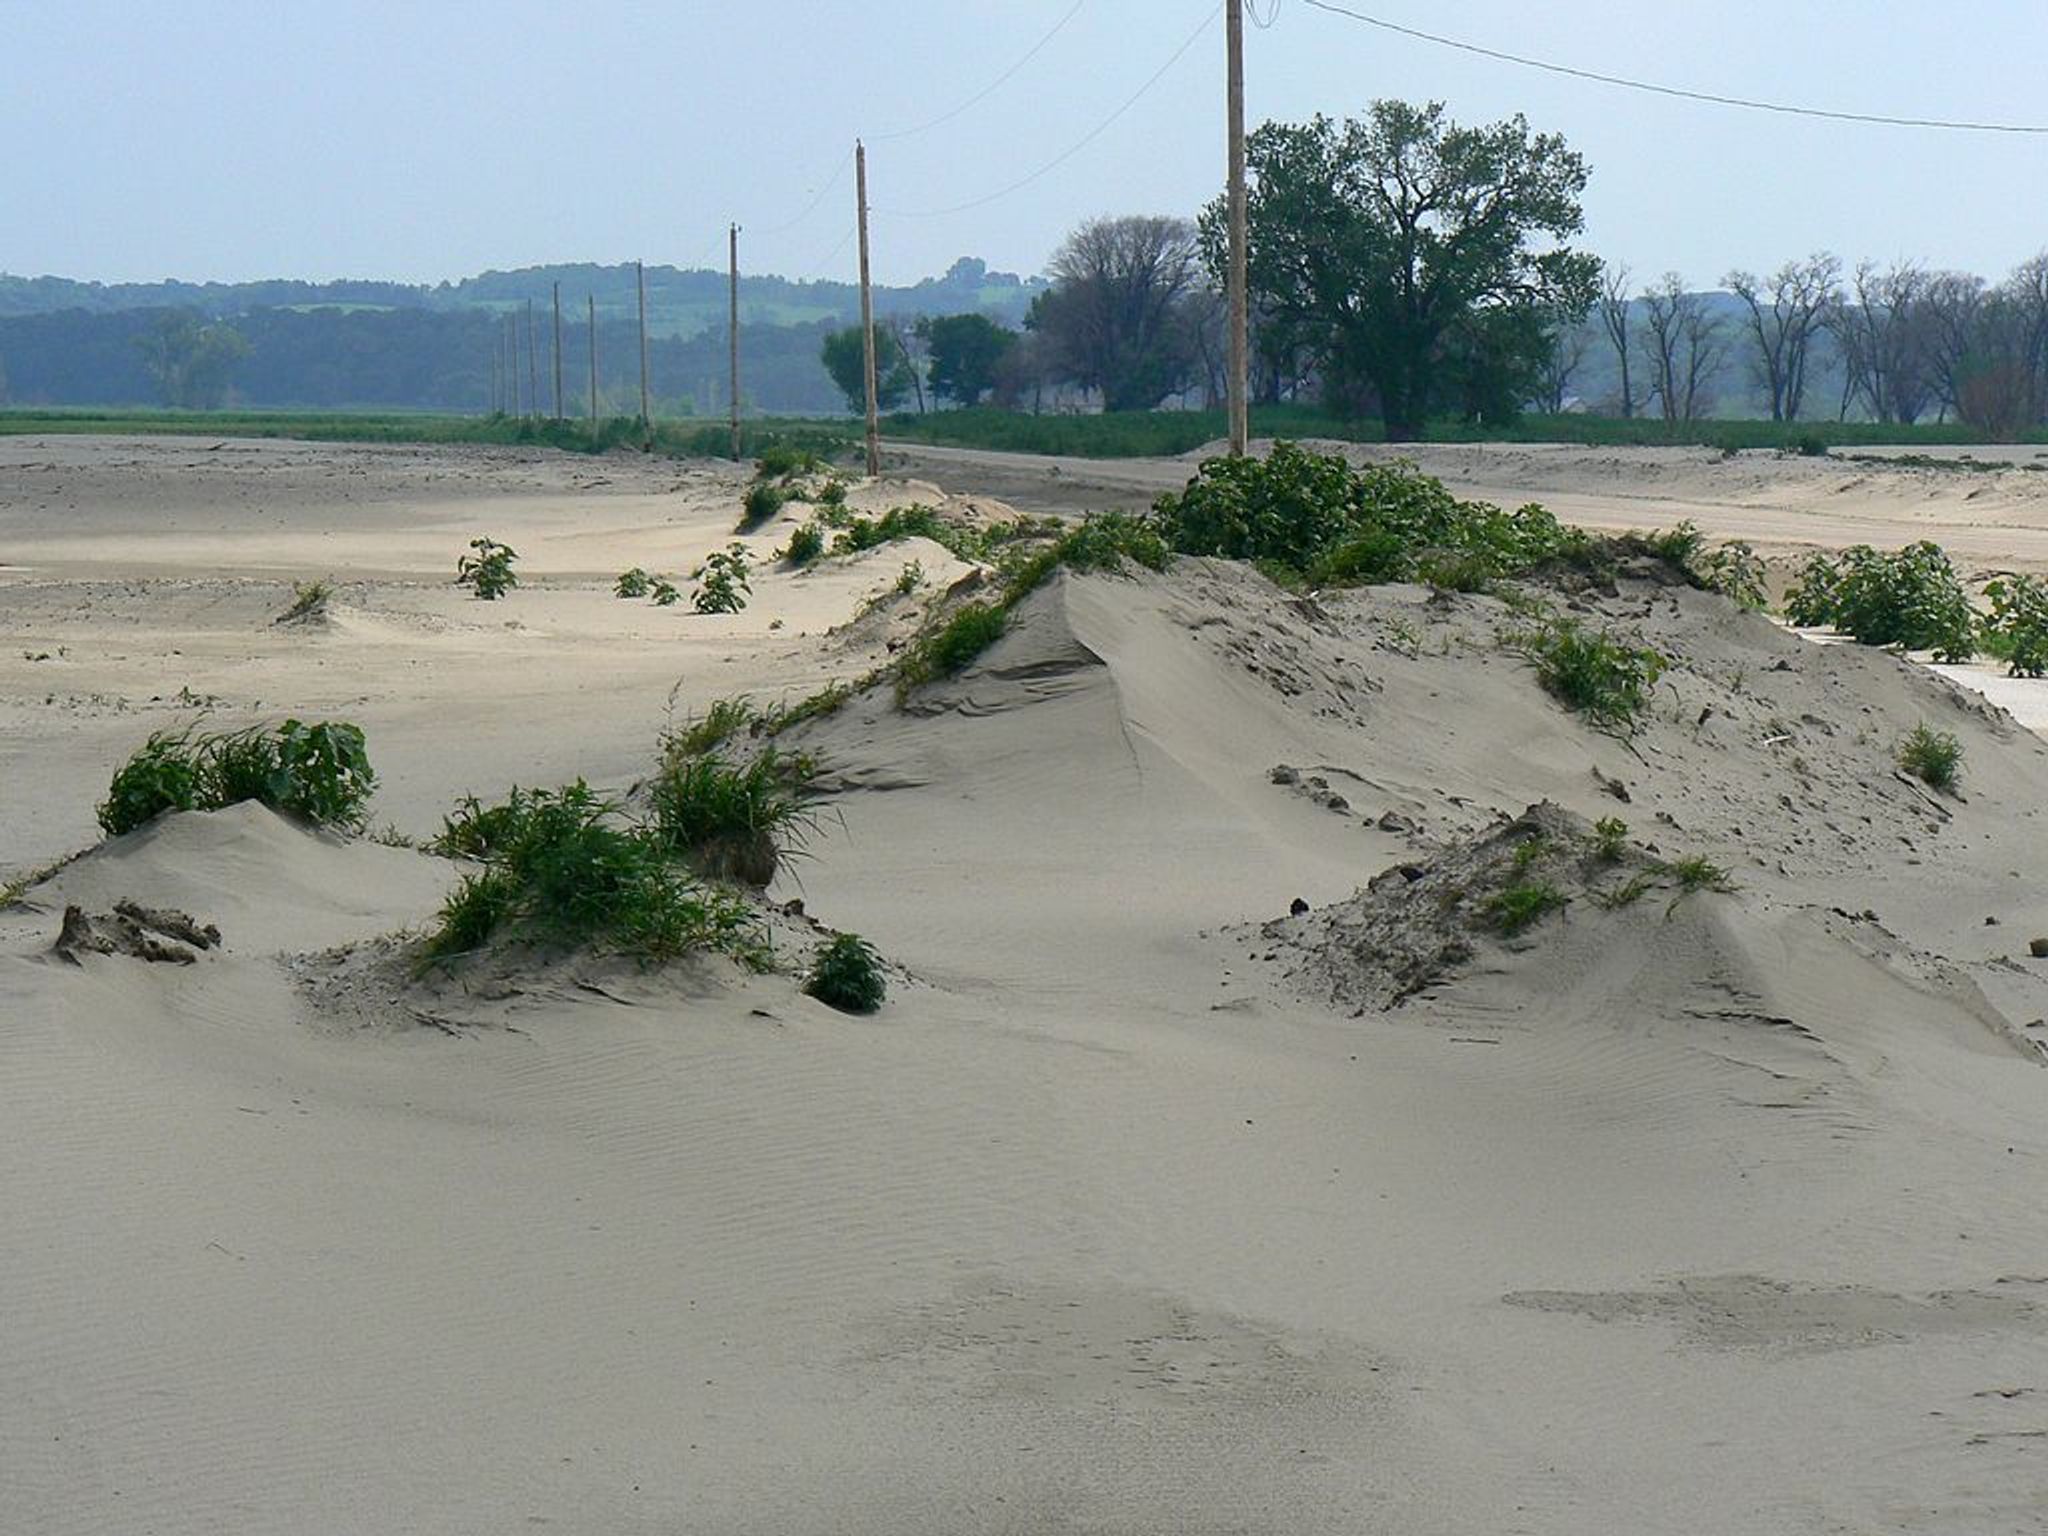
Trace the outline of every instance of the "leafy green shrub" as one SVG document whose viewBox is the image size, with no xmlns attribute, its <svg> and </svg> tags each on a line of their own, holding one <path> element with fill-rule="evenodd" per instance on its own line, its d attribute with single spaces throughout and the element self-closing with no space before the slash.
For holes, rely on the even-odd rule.
<svg viewBox="0 0 2048 1536">
<path fill-rule="evenodd" d="M 1482 905 L 1482 914 L 1502 935 L 1513 936 L 1524 931 L 1552 911 L 1562 909 L 1567 903 L 1567 896 L 1552 883 L 1545 881 L 1524 881 L 1509 886 L 1489 896 Z"/>
<path fill-rule="evenodd" d="M 1935 731 L 1923 723 L 1915 727 L 1900 745 L 1897 756 L 1901 767 L 1937 790 L 1950 791 L 1955 787 L 1964 753 L 1960 741 L 1951 733 Z"/>
<path fill-rule="evenodd" d="M 1820 555 L 1810 556 L 1787 596 L 1787 617 L 1802 626 L 1828 625 L 1864 644 L 1932 651 L 1939 661 L 1965 662 L 1975 653 L 1976 614 L 1944 550 L 1930 541 L 1919 541 L 1895 553 L 1883 553 L 1863 544 L 1844 550 L 1838 560 Z"/>
<path fill-rule="evenodd" d="M 829 509 L 843 508 L 845 504 L 847 485 L 845 480 L 836 475 L 829 475 L 817 490 L 815 500 L 819 506 Z"/>
<path fill-rule="evenodd" d="M 1204 460 L 1196 477 L 1182 491 L 1159 496 L 1153 509 L 1164 541 L 1177 552 L 1250 561 L 1269 558 L 1305 570 L 1357 529 L 1358 482 L 1350 466 L 1340 457 L 1315 453 L 1281 440 L 1264 459 L 1242 454 Z"/>
<path fill-rule="evenodd" d="M 714 552 L 691 576 L 700 584 L 692 602 L 699 614 L 734 614 L 744 610 L 751 590 L 748 572 L 749 554 L 744 544 L 734 543 L 725 550 Z"/>
<path fill-rule="evenodd" d="M 1003 606 L 1013 607 L 1063 567 L 1082 572 L 1113 570 L 1130 561 L 1154 570 L 1164 570 L 1172 555 L 1152 525 L 1127 513 L 1115 511 L 1089 515 L 1077 526 L 1056 525 L 1057 537 L 1030 550 L 1012 550 L 1001 565 Z"/>
<path fill-rule="evenodd" d="M 1431 552 L 1416 562 L 1415 575 L 1420 580 L 1438 591 L 1465 593 L 1483 592 L 1491 586 L 1497 574 L 1493 560 L 1484 554 L 1470 553 Z"/>
<path fill-rule="evenodd" d="M 802 989 L 809 995 L 842 1012 L 868 1014 L 877 1011 L 886 997 L 886 982 L 875 951 L 855 934 L 839 933 L 820 947 Z"/>
<path fill-rule="evenodd" d="M 1743 608 L 1762 609 L 1768 604 L 1764 562 L 1747 541 L 1730 540 L 1710 552 L 1696 557 L 1691 566 L 1692 573 L 1705 588 L 1727 597 Z"/>
<path fill-rule="evenodd" d="M 656 577 L 652 581 L 647 595 L 653 605 L 665 607 L 674 606 L 680 599 L 680 592 L 673 582 L 664 577 Z"/>
<path fill-rule="evenodd" d="M 99 823 L 110 836 L 128 832 L 168 810 L 212 810 L 251 799 L 317 824 L 353 829 L 361 826 L 375 781 L 360 727 L 344 722 L 305 723 L 288 719 L 281 727 L 202 735 L 158 732 L 113 776 L 107 801 L 98 808 Z"/>
<path fill-rule="evenodd" d="M 1553 619 L 1539 629 L 1516 637 L 1516 642 L 1534 663 L 1543 686 L 1554 696 L 1604 729 L 1629 729 L 1647 705 L 1650 693 L 1668 665 L 1656 651 L 1633 643 L 1607 627 L 1592 633 L 1575 620 Z"/>
<path fill-rule="evenodd" d="M 693 754 L 669 752 L 648 787 L 652 835 L 659 845 L 709 878 L 735 880 L 765 888 L 783 859 L 802 849 L 816 823 L 803 798 L 814 769 L 810 759 L 768 747 L 744 764 L 730 762 L 716 752 Z"/>
<path fill-rule="evenodd" d="M 461 557 L 458 563 L 457 584 L 470 586 L 478 599 L 496 600 L 518 585 L 518 579 L 512 568 L 519 556 L 510 547 L 487 537 L 471 540 L 472 554 Z"/>
<path fill-rule="evenodd" d="M 278 623 L 288 623 L 318 616 L 324 613 L 333 595 L 333 587 L 324 578 L 311 581 L 295 583 L 293 601 L 278 619 Z"/>
<path fill-rule="evenodd" d="M 820 558 L 825 550 L 824 529 L 817 521 L 806 523 L 792 531 L 789 543 L 783 554 L 783 559 L 794 568 L 808 566 Z"/>
<path fill-rule="evenodd" d="M 1690 575 L 1695 561 L 1705 549 L 1705 535 L 1697 524 L 1688 519 L 1668 530 L 1659 530 L 1636 536 L 1635 541 L 1647 552 L 1681 572 Z"/>
<path fill-rule="evenodd" d="M 1599 819 L 1594 825 L 1594 853 L 1599 862 L 1614 863 L 1619 861 L 1625 853 L 1628 830 L 1627 823 L 1620 818 L 1611 816 Z"/>
<path fill-rule="evenodd" d="M 620 574 L 615 582 L 615 596 L 624 599 L 635 599 L 647 596 L 653 584 L 654 577 L 643 568 L 635 567 Z"/>
<path fill-rule="evenodd" d="M 708 948 L 761 964 L 762 954 L 749 912 L 735 897 L 698 887 L 683 876 L 654 837 L 616 822 L 617 807 L 595 795 L 581 780 L 560 790 L 516 792 L 505 806 L 482 808 L 472 799 L 459 819 L 489 832 L 457 838 L 482 848 L 488 868 L 466 879 L 449 897 L 423 949 L 428 959 L 446 959 L 478 948 L 501 933 L 544 944 L 590 943 L 653 961 Z"/>
<path fill-rule="evenodd" d="M 1828 455 L 1830 446 L 1827 440 L 1818 433 L 1809 431 L 1794 436 L 1791 446 L 1798 455 L 1811 457 L 1824 457 Z"/>
<path fill-rule="evenodd" d="M 763 448 L 756 461 L 755 474 L 757 481 L 768 481 L 789 478 L 814 472 L 825 467 L 824 460 L 807 448 L 784 443 L 771 443 Z"/>
<path fill-rule="evenodd" d="M 1003 606 L 970 601 L 920 635 L 910 646 L 896 667 L 899 697 L 926 683 L 957 674 L 995 643 L 1007 628 L 1007 617 Z"/>
<path fill-rule="evenodd" d="M 2005 575 L 1988 583 L 1984 590 L 1992 606 L 1982 629 L 1986 650 L 2008 664 L 2009 676 L 2038 678 L 2048 673 L 2048 584 L 2032 574 Z"/>
<path fill-rule="evenodd" d="M 748 485 L 742 500 L 742 514 L 735 531 L 748 534 L 764 525 L 777 515 L 789 499 L 788 494 L 780 485 L 764 480 L 756 480 Z"/>
</svg>

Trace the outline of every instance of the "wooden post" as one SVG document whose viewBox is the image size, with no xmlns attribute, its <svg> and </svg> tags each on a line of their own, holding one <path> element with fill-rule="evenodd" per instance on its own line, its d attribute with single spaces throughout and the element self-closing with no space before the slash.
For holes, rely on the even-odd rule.
<svg viewBox="0 0 2048 1536">
<path fill-rule="evenodd" d="M 739 279 L 737 257 L 737 243 L 738 227 L 736 223 L 729 227 L 729 289 L 730 405 L 731 457 L 736 463 L 741 457 L 739 313 Z"/>
<path fill-rule="evenodd" d="M 505 329 L 507 341 L 507 354 L 510 373 L 509 390 L 510 415 L 520 415 L 518 351 L 518 332 L 516 316 L 513 312 L 507 312 L 505 319 Z"/>
<path fill-rule="evenodd" d="M 1226 30 L 1228 61 L 1228 298 L 1229 308 L 1228 438 L 1230 454 L 1245 455 L 1248 444 L 1248 355 L 1247 210 L 1244 113 L 1243 0 L 1226 0 Z"/>
<path fill-rule="evenodd" d="M 597 431 L 598 415 L 598 368 L 597 327 L 593 294 L 587 295 L 588 313 L 589 395 L 589 417 L 593 432 Z"/>
<path fill-rule="evenodd" d="M 562 323 L 561 314 L 560 285 L 557 280 L 553 285 L 552 295 L 553 303 L 553 419 L 559 422 L 563 419 Z"/>
<path fill-rule="evenodd" d="M 528 381 L 528 401 L 530 414 L 535 420 L 539 419 L 537 355 L 535 341 L 535 326 L 533 301 L 530 297 L 526 302 L 526 318 Z"/>
<path fill-rule="evenodd" d="M 857 140 L 856 155 L 860 304 L 864 351 L 866 470 L 870 478 L 880 475 L 879 435 L 877 401 L 877 364 L 871 293 L 867 193 L 864 145 Z"/>
<path fill-rule="evenodd" d="M 490 413 L 494 416 L 500 413 L 500 401 L 502 358 L 502 338 L 494 335 L 490 380 Z"/>
<path fill-rule="evenodd" d="M 640 419 L 643 430 L 643 447 L 651 447 L 651 418 L 649 402 L 649 385 L 646 295 L 643 262 L 636 261 L 638 293 L 640 364 Z"/>
</svg>

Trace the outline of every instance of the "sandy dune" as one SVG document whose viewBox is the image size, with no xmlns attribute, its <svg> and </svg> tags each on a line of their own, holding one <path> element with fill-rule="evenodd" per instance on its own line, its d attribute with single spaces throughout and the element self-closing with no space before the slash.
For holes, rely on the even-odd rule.
<svg viewBox="0 0 2048 1536">
<path fill-rule="evenodd" d="M 1580 598 L 1680 662 L 1633 742 L 1587 731 L 1495 639 L 1514 618 L 1497 600 L 1394 587 L 1303 601 L 1227 565 L 1192 560 L 1164 575 L 1059 577 L 976 669 L 899 710 L 885 690 L 802 730 L 832 790 L 815 855 L 772 893 L 872 939 L 900 971 L 883 1013 L 856 1021 L 720 960 L 651 973 L 591 958 L 405 987 L 387 935 L 425 922 L 457 871 L 413 850 L 310 833 L 254 806 L 167 819 L 70 862 L 0 915 L 0 1145 L 12 1239 L 0 1251 L 0 1528 L 27 1532 L 1128 1533 L 2010 1533 L 2043 1527 L 2048 1427 L 2047 972 L 2026 941 L 2048 933 L 2048 746 L 1978 694 L 1893 656 L 1807 642 L 1701 594 L 1634 581 Z M 359 719 L 382 776 L 375 819 L 425 835 L 458 795 L 583 776 L 621 790 L 647 767 L 665 712 L 745 689 L 767 698 L 862 674 L 915 622 L 911 603 L 847 622 L 913 558 L 939 582 L 962 572 L 932 544 L 897 545 L 802 576 L 764 571 L 746 614 L 715 620 L 609 597 L 622 566 L 682 570 L 730 537 L 740 478 L 728 468 L 488 452 L 0 439 L 0 878 L 95 843 L 92 807 L 121 756 L 207 699 L 228 724 L 290 712 Z M 1518 448 L 1437 465 L 1460 484 L 1640 525 L 1756 516 L 1769 544 L 1932 533 L 1991 563 L 2048 562 L 2037 474 L 1972 475 L 1916 512 L 1909 469 L 1851 510 L 1804 461 L 1691 463 L 1569 468 Z M 1732 891 L 1659 889 L 1609 911 L 1591 893 L 1517 940 L 1454 930 L 1453 907 L 1502 824 L 1537 802 L 1727 868 Z M 47 954 L 62 907 L 127 897 L 216 921 L 225 944 L 187 968 Z M 1033 510 L 1134 502 L 1185 465 L 1047 466 L 918 455 L 918 476 Z M 1964 795 L 1939 797 L 1892 771 L 1897 736 L 1924 720 L 1964 740 Z M 445 585 L 456 553 L 479 532 L 512 542 L 530 585 L 488 606 Z M 1361 1001 L 1394 944 L 1464 941 L 1392 1010 Z M 297 578 L 339 583 L 327 624 L 274 626 Z"/>
</svg>

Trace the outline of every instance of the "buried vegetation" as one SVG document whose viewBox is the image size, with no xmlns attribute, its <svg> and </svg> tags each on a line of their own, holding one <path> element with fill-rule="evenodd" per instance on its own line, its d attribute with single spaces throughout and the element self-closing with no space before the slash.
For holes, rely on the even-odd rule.
<svg viewBox="0 0 2048 1536">
<path fill-rule="evenodd" d="M 115 774 L 97 816 L 102 830 L 115 837 L 141 826 L 167 811 L 212 810 L 252 800 L 317 825 L 354 829 L 361 827 L 375 782 L 361 729 L 348 722 L 302 722 L 292 719 L 275 728 L 254 727 L 232 732 L 156 732 Z"/>
</svg>

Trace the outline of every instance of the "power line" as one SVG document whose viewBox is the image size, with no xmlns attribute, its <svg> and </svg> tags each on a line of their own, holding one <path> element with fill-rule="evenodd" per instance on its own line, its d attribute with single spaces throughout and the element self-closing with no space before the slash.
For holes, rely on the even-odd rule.
<svg viewBox="0 0 2048 1536">
<path fill-rule="evenodd" d="M 891 217 L 920 218 L 950 215 L 978 208 L 1024 188 L 1061 166 L 1097 139 L 1132 108 L 1194 47 L 1222 11 L 1220 3 L 1207 13 L 1201 23 L 1153 75 L 1148 78 L 1134 93 L 1085 135 L 1056 157 L 1020 179 L 985 195 L 953 206 L 921 210 L 874 210 Z"/>
<path fill-rule="evenodd" d="M 1541 71 L 1647 93 L 1750 110 L 1855 123 L 1929 129 L 2023 135 L 2048 135 L 2048 126 L 1913 117 L 1844 111 L 1752 99 L 1663 85 L 1540 60 L 1408 27 L 1325 0 L 1302 0 L 1310 7 L 1373 27 L 1435 45 Z"/>
<path fill-rule="evenodd" d="M 852 160 L 852 155 L 848 153 L 840 159 L 829 179 L 822 185 L 803 209 L 792 218 L 772 227 L 756 229 L 754 233 L 758 237 L 768 237 L 788 231 L 804 221 L 817 208 L 843 177 Z"/>
<path fill-rule="evenodd" d="M 1059 35 L 1086 4 L 1088 0 L 1075 0 L 1074 4 L 1037 43 L 982 91 L 939 117 L 911 127 L 867 136 L 870 142 L 892 141 L 922 133 L 950 122 L 984 100 L 1009 81 Z"/>
</svg>

